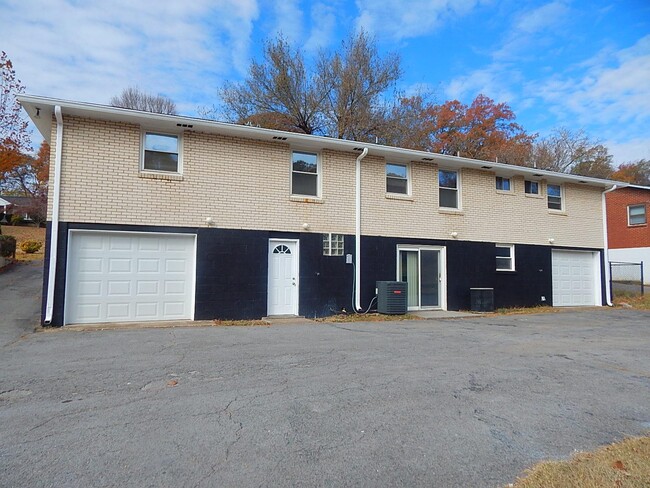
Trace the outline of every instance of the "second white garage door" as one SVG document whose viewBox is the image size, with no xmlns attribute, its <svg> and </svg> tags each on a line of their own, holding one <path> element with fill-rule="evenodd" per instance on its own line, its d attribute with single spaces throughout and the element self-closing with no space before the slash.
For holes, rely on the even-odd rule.
<svg viewBox="0 0 650 488">
<path fill-rule="evenodd" d="M 71 231 L 68 246 L 68 262 L 66 284 L 65 324 L 193 319 L 193 305 L 195 274 L 195 235 L 149 233 L 78 231 Z"/>
<path fill-rule="evenodd" d="M 599 293 L 600 287 L 600 268 L 598 258 L 599 254 L 594 252 L 568 251 L 552 250 L 552 259 L 553 299 L 553 306 L 589 306 L 600 305 Z"/>
</svg>

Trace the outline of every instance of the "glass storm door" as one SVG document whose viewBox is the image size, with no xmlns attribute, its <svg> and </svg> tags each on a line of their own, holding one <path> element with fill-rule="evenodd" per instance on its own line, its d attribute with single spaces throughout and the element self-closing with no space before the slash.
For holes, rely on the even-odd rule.
<svg viewBox="0 0 650 488">
<path fill-rule="evenodd" d="M 441 251 L 437 249 L 415 248 L 398 249 L 398 280 L 407 282 L 408 308 L 413 309 L 441 308 Z"/>
</svg>

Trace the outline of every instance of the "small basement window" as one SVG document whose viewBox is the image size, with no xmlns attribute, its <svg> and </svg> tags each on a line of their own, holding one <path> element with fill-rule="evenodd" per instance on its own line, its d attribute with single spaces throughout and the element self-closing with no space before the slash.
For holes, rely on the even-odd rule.
<svg viewBox="0 0 650 488">
<path fill-rule="evenodd" d="M 180 173 L 179 148 L 179 136 L 146 132 L 144 133 L 142 170 L 147 170 L 165 172 Z"/>
<path fill-rule="evenodd" d="M 555 210 L 562 210 L 562 189 L 561 185 L 547 184 L 547 195 L 548 209 Z"/>
<path fill-rule="evenodd" d="M 507 192 L 511 191 L 511 182 L 510 178 L 496 176 L 496 189 L 502 191 L 507 191 Z"/>
<path fill-rule="evenodd" d="M 628 206 L 628 225 L 630 226 L 646 224 L 647 220 L 646 215 L 646 207 L 644 203 L 639 205 L 632 205 Z"/>
<path fill-rule="evenodd" d="M 514 245 L 506 244 L 496 244 L 496 271 L 515 271 L 515 262 Z"/>
<path fill-rule="evenodd" d="M 526 180 L 525 183 L 525 192 L 526 194 L 537 195 L 539 194 L 539 183 L 535 181 L 530 181 Z"/>
<path fill-rule="evenodd" d="M 343 256 L 344 252 L 344 235 L 338 234 L 327 233 L 323 235 L 323 256 Z"/>
</svg>

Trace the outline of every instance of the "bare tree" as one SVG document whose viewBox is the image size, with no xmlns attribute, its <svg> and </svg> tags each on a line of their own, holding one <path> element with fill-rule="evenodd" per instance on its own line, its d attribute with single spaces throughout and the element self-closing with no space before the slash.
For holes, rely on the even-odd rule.
<svg viewBox="0 0 650 488">
<path fill-rule="evenodd" d="M 324 115 L 328 134 L 334 137 L 355 140 L 372 140 L 382 132 L 392 107 L 382 98 L 390 89 L 394 89 L 402 73 L 400 56 L 395 53 L 390 53 L 384 57 L 380 56 L 374 39 L 362 31 L 344 41 L 341 50 L 330 55 L 321 54 L 317 65 L 318 77 L 322 86 L 327 87 L 324 109 Z"/>
<path fill-rule="evenodd" d="M 566 128 L 560 128 L 555 130 L 547 137 L 540 140 L 534 144 L 531 154 L 530 161 L 537 168 L 567 173 L 580 174 L 584 176 L 607 177 L 613 170 L 611 166 L 612 156 L 608 154 L 608 149 L 603 145 L 590 139 L 583 130 L 573 131 Z"/>
<path fill-rule="evenodd" d="M 135 87 L 128 87 L 119 95 L 112 97 L 109 104 L 115 107 L 131 109 L 171 115 L 177 115 L 175 102 L 169 98 L 162 95 L 151 95 L 146 93 Z"/>
</svg>

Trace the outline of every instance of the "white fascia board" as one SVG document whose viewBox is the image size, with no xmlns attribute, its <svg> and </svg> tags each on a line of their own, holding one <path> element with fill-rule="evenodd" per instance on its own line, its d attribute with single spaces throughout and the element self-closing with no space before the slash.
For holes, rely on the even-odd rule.
<svg viewBox="0 0 650 488">
<path fill-rule="evenodd" d="M 532 168 L 434 153 L 306 134 L 254 127 L 184 116 L 158 114 L 91 103 L 70 101 L 24 94 L 16 96 L 19 101 L 43 136 L 49 143 L 54 106 L 59 105 L 65 115 L 79 116 L 109 121 L 131 123 L 139 125 L 146 129 L 180 133 L 189 130 L 235 137 L 281 143 L 298 149 L 318 151 L 326 149 L 359 153 L 367 146 L 370 156 L 384 157 L 387 161 L 404 162 L 430 162 L 449 169 L 469 168 L 489 171 L 502 176 L 521 176 L 534 180 L 545 180 L 555 184 L 568 183 L 584 184 L 601 188 L 606 188 L 616 184 L 620 187 L 629 186 L 627 183 L 560 173 Z M 37 118 L 37 111 L 41 113 Z"/>
</svg>

